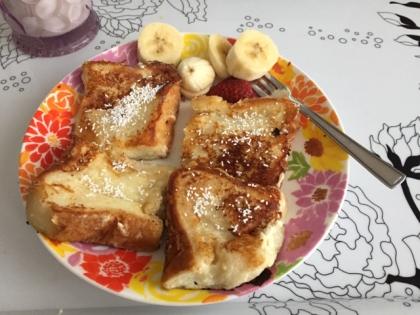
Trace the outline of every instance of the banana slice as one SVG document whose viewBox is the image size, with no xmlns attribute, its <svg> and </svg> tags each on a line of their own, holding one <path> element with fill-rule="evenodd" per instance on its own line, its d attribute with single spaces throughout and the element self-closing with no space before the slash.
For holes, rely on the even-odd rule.
<svg viewBox="0 0 420 315">
<path fill-rule="evenodd" d="M 226 59 L 227 55 L 232 46 L 232 44 L 224 37 L 218 34 L 212 34 L 209 38 L 208 50 L 210 62 L 213 67 L 215 72 L 220 79 L 225 79 L 231 76 L 227 70 Z"/>
<path fill-rule="evenodd" d="M 277 47 L 270 37 L 256 30 L 248 30 L 241 34 L 230 50 L 226 58 L 227 70 L 232 76 L 244 80 L 251 81 L 259 78 L 269 71 L 276 62 L 278 58 L 278 51 Z"/>
<path fill-rule="evenodd" d="M 137 52 L 139 61 L 147 64 L 150 61 L 158 61 L 177 66 L 181 58 L 181 54 L 183 49 L 184 43 L 182 34 L 175 28 L 168 24 L 155 22 L 146 25 L 141 31 L 138 38 L 138 47 Z"/>
<path fill-rule="evenodd" d="M 185 90 L 192 92 L 198 92 L 203 90 L 209 86 L 214 82 L 215 77 L 215 73 L 213 68 L 210 63 L 206 60 L 198 57 L 190 57 L 181 61 L 177 68 L 178 73 L 182 79 L 181 87 Z"/>
<path fill-rule="evenodd" d="M 180 86 L 180 91 L 183 96 L 189 99 L 193 99 L 195 97 L 200 96 L 205 94 L 209 91 L 212 86 L 212 84 L 209 85 L 209 86 L 199 91 L 195 91 L 195 92 L 187 90 L 181 87 Z"/>
</svg>

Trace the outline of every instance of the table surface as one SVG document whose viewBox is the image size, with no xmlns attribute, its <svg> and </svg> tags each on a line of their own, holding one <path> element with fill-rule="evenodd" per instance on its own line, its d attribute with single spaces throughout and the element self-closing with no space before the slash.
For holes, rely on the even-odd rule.
<svg viewBox="0 0 420 315">
<path fill-rule="evenodd" d="M 93 0 L 94 8 L 99 14 L 102 26 L 96 38 L 85 48 L 66 56 L 51 58 L 34 58 L 17 51 L 12 41 L 8 25 L 0 18 L 0 152 L 1 158 L 0 215 L 0 312 L 13 311 L 30 314 L 56 314 L 59 309 L 64 314 L 85 314 L 85 308 L 92 308 L 87 314 L 135 314 L 142 310 L 152 314 L 165 314 L 168 308 L 141 304 L 118 297 L 94 287 L 65 269 L 45 248 L 25 221 L 25 214 L 20 197 L 17 178 L 18 160 L 24 133 L 35 111 L 46 95 L 63 77 L 87 59 L 116 45 L 137 39 L 139 30 L 136 26 L 156 21 L 170 23 L 183 32 L 219 33 L 236 38 L 245 29 L 258 29 L 271 36 L 277 44 L 281 55 L 302 69 L 319 85 L 335 107 L 347 133 L 363 145 L 404 171 L 408 178 L 402 185 L 392 190 L 385 187 L 354 160 L 350 159 L 350 177 L 346 197 L 335 225 L 320 247 L 307 260 L 291 273 L 274 284 L 232 302 L 200 307 L 174 308 L 170 313 L 183 314 L 195 313 L 210 314 L 222 310 L 226 313 L 263 314 L 283 314 L 296 313 L 300 310 L 313 314 L 371 314 L 401 311 L 416 315 L 420 307 L 420 95 L 420 2 L 394 3 L 382 0 L 222 1 L 188 0 L 123 1 L 117 6 L 114 1 Z M 133 29 L 125 28 L 131 22 Z"/>
</svg>

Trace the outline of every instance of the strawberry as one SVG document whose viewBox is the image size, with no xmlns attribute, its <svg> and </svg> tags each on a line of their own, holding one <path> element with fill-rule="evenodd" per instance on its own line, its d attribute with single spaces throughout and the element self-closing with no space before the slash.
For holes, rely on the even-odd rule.
<svg viewBox="0 0 420 315">
<path fill-rule="evenodd" d="M 222 97 L 225 100 L 230 103 L 235 103 L 242 99 L 249 98 L 254 98 L 259 96 L 254 92 L 249 82 L 241 79 L 233 78 L 235 77 L 230 77 L 220 82 L 210 89 L 206 95 L 210 96 L 213 95 Z"/>
<path fill-rule="evenodd" d="M 233 46 L 236 41 L 236 39 L 232 38 L 227 38 L 228 42 L 229 41 Z"/>
</svg>

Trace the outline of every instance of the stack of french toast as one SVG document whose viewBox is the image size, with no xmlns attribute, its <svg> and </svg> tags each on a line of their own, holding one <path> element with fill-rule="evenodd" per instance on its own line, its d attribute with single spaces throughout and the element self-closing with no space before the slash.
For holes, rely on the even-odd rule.
<svg viewBox="0 0 420 315">
<path fill-rule="evenodd" d="M 54 240 L 91 242 L 139 251 L 155 251 L 159 246 L 163 228 L 164 199 L 168 179 L 175 167 L 143 161 L 168 156 L 173 137 L 174 127 L 180 102 L 179 84 L 181 80 L 173 66 L 158 62 L 151 63 L 147 66 L 132 68 L 120 63 L 104 61 L 87 61 L 82 66 L 82 77 L 85 87 L 85 95 L 81 103 L 80 114 L 74 128 L 72 145 L 62 159 L 40 174 L 32 184 L 27 201 L 27 220 L 37 231 Z"/>
<path fill-rule="evenodd" d="M 210 289 L 231 289 L 254 279 L 273 264 L 283 243 L 284 231 L 283 221 L 287 212 L 287 202 L 280 189 L 287 165 L 287 159 L 298 124 L 298 108 L 286 99 L 264 98 L 245 99 L 232 104 L 217 96 L 198 96 L 191 99 L 193 114 L 185 127 L 180 165 L 166 165 L 155 160 L 164 161 L 171 149 L 181 96 L 180 88 L 182 80 L 173 64 L 157 61 L 149 61 L 134 67 L 107 61 L 86 61 L 82 67 L 82 77 L 85 87 L 85 94 L 73 132 L 71 145 L 64 156 L 38 176 L 32 184 L 26 204 L 28 223 L 51 240 L 89 242 L 138 251 L 155 251 L 160 247 L 164 226 L 168 230 L 165 249 L 165 260 L 161 280 L 163 288 Z"/>
<path fill-rule="evenodd" d="M 165 254 L 166 258 L 161 282 L 165 288 L 199 288 L 230 289 L 256 278 L 267 268 L 272 266 L 283 243 L 284 231 L 283 221 L 287 211 L 286 199 L 279 188 L 283 179 L 292 140 L 296 134 L 298 110 L 289 100 L 266 98 L 246 99 L 234 104 L 229 103 L 217 96 L 201 96 L 191 100 L 194 113 L 184 130 L 181 166 L 170 177 L 167 192 L 168 203 L 167 208 L 168 236 Z"/>
</svg>

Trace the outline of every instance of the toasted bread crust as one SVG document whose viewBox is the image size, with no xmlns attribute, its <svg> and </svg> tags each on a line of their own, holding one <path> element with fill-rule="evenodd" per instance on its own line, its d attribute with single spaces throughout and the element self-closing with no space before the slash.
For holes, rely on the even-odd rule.
<svg viewBox="0 0 420 315">
<path fill-rule="evenodd" d="M 281 221 L 286 207 L 284 196 L 276 187 L 270 186 L 251 185 L 240 179 L 236 179 L 222 171 L 203 167 L 197 167 L 189 169 L 181 168 L 172 173 L 168 186 L 168 200 L 166 214 L 168 229 L 164 268 L 161 280 L 163 286 L 168 289 L 177 287 L 194 288 L 230 289 L 251 280 L 261 273 L 264 268 L 271 266 L 283 241 L 283 225 Z"/>
<path fill-rule="evenodd" d="M 118 161 L 111 159 L 94 144 L 74 136 L 72 145 L 65 156 L 42 173 L 35 179 L 31 186 L 26 205 L 27 221 L 38 231 L 54 241 L 72 241 L 89 242 L 140 251 L 154 251 L 159 247 L 163 226 L 161 209 L 163 192 L 166 188 L 166 183 L 173 168 L 166 166 L 149 166 L 130 164 L 130 160 Z M 141 178 L 146 171 L 160 174 L 162 184 L 155 183 L 153 187 L 148 186 L 150 197 L 143 196 L 137 191 L 144 181 L 149 185 L 147 177 Z"/>
<path fill-rule="evenodd" d="M 158 62 L 154 62 L 140 67 L 132 68 L 120 63 L 116 63 L 105 61 L 86 61 L 82 67 L 86 94 L 82 101 L 80 114 L 75 129 L 75 135 L 100 145 L 102 149 L 110 151 L 115 155 L 124 155 L 129 158 L 138 159 L 147 159 L 162 158 L 168 155 L 173 139 L 174 127 L 180 103 L 180 83 L 181 79 L 173 66 Z M 133 91 L 133 86 L 141 90 L 138 107 L 126 111 L 122 114 L 118 113 L 118 117 L 113 117 L 112 122 L 104 123 L 106 117 L 117 107 L 122 107 L 119 102 Z M 131 121 L 125 124 L 118 125 L 115 120 L 120 116 Z M 142 103 L 141 99 L 146 99 Z"/>
<path fill-rule="evenodd" d="M 81 242 L 92 243 L 139 251 L 144 251 L 149 252 L 154 251 L 159 248 L 163 227 L 162 221 L 159 217 L 151 218 L 142 217 L 122 211 L 103 209 L 91 209 L 73 206 L 69 207 L 63 207 L 53 203 L 49 203 L 45 200 L 49 197 L 43 193 L 44 189 L 43 185 L 35 185 L 33 194 L 31 198 L 39 198 L 44 207 L 45 215 L 44 219 L 49 219 L 54 225 L 54 229 L 37 230 L 50 239 L 56 241 Z M 33 220 L 29 216 L 28 221 L 32 226 Z M 33 204 L 30 199 L 28 204 Z M 29 206 L 28 211 L 31 211 Z"/>
<path fill-rule="evenodd" d="M 299 111 L 295 104 L 286 99 L 273 99 L 269 98 L 247 99 L 234 104 L 229 103 L 216 96 L 204 96 L 192 100 L 194 115 L 187 125 L 184 130 L 185 136 L 182 149 L 182 167 L 191 167 L 198 165 L 222 169 L 232 176 L 263 185 L 271 185 L 280 186 L 284 173 L 287 168 L 287 158 L 290 152 L 291 142 L 294 138 L 298 127 L 298 121 Z"/>
</svg>

